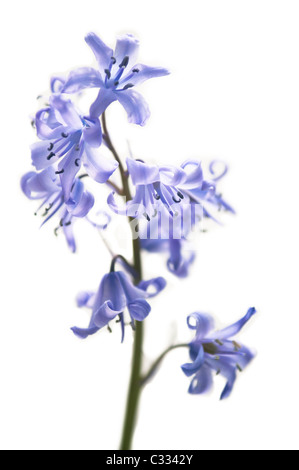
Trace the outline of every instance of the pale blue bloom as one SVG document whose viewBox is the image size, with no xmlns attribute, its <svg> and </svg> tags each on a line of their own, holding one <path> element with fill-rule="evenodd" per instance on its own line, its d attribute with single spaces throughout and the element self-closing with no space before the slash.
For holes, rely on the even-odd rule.
<svg viewBox="0 0 299 470">
<path fill-rule="evenodd" d="M 149 315 L 151 308 L 146 299 L 154 297 L 164 289 L 166 285 L 166 281 L 161 277 L 148 281 L 143 281 L 135 286 L 128 275 L 120 271 L 118 272 L 112 272 L 104 276 L 97 293 L 85 292 L 79 294 L 77 301 L 79 307 L 85 306 L 92 309 L 92 317 L 88 328 L 79 328 L 75 327 L 71 330 L 78 336 L 84 339 L 94 334 L 107 325 L 118 316 L 122 329 L 122 341 L 124 338 L 124 330 L 125 328 L 124 315 L 125 310 L 128 310 L 133 326 L 135 321 L 142 321 Z M 149 292 L 149 289 L 154 289 L 154 292 Z"/>
<path fill-rule="evenodd" d="M 220 331 L 214 331 L 214 320 L 210 315 L 199 313 L 195 313 L 189 316 L 187 320 L 188 325 L 191 330 L 195 330 L 196 334 L 195 338 L 190 345 L 190 355 L 192 362 L 182 366 L 182 371 L 189 377 L 194 375 L 189 389 L 189 393 L 194 394 L 201 394 L 209 391 L 212 386 L 213 381 L 212 374 L 214 372 L 218 375 L 222 375 L 227 381 L 226 385 L 221 395 L 221 399 L 227 398 L 231 393 L 237 377 L 237 371 L 241 371 L 254 359 L 254 354 L 246 347 L 238 343 L 232 339 L 256 313 L 255 308 L 251 308 L 244 317 L 236 323 Z"/>
<path fill-rule="evenodd" d="M 63 230 L 70 248 L 74 253 L 76 250 L 76 245 L 72 229 L 74 221 L 78 218 L 85 218 L 94 205 L 94 198 L 92 194 L 84 189 L 84 183 L 79 179 L 75 179 L 68 201 L 65 203 L 63 192 L 60 179 L 53 168 L 49 167 L 41 172 L 30 172 L 23 176 L 21 183 L 21 187 L 24 193 L 29 199 L 36 200 L 40 200 L 41 202 L 36 214 L 41 211 L 44 219 L 42 226 L 49 221 L 55 214 L 59 214 L 60 223 L 55 232 L 57 234 L 59 229 Z"/>
<path fill-rule="evenodd" d="M 98 152 L 98 148 L 102 142 L 102 132 L 100 123 L 98 119 L 81 116 L 77 111 L 74 105 L 67 95 L 55 94 L 50 97 L 50 106 L 39 111 L 36 115 L 35 123 L 38 137 L 42 140 L 32 145 L 32 160 L 33 164 L 37 170 L 42 170 L 58 163 L 56 174 L 60 176 L 62 186 L 65 200 L 69 199 L 74 182 L 76 176 L 80 170 L 82 165 L 89 176 L 99 183 L 105 183 L 118 167 L 118 163 L 114 161 L 101 156 Z"/>
<path fill-rule="evenodd" d="M 90 88 L 99 88 L 100 90 L 97 98 L 91 107 L 90 115 L 94 117 L 98 117 L 106 110 L 109 105 L 115 101 L 119 101 L 126 111 L 128 115 L 129 122 L 140 125 L 145 125 L 150 115 L 149 107 L 143 97 L 133 88 L 147 80 L 152 78 L 164 76 L 169 74 L 168 70 L 160 67 L 152 67 L 141 64 L 136 64 L 139 47 L 139 41 L 132 35 L 125 35 L 118 38 L 115 51 L 109 47 L 94 33 L 89 33 L 86 37 L 86 42 L 91 48 L 96 58 L 98 65 L 98 70 L 91 68 L 81 68 L 71 72 L 62 90 L 67 93 L 75 93 L 83 89 Z"/>
</svg>

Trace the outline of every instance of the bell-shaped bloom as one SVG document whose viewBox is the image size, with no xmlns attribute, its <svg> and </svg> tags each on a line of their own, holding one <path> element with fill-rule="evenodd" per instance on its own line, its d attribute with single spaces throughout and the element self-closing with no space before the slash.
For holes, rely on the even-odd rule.
<svg viewBox="0 0 299 470">
<path fill-rule="evenodd" d="M 127 161 L 128 170 L 133 183 L 136 188 L 136 192 L 132 200 L 127 203 L 124 209 L 119 208 L 115 201 L 113 192 L 108 199 L 108 203 L 111 209 L 118 213 L 134 217 L 145 218 L 149 221 L 160 212 L 166 210 L 172 217 L 176 214 L 179 206 L 190 204 L 193 200 L 192 191 L 197 191 L 198 195 L 198 199 L 202 202 L 214 196 L 216 189 L 214 182 L 206 181 L 203 176 L 202 168 L 200 163 L 195 161 L 187 161 L 179 168 L 171 166 L 161 167 L 148 165 L 141 161 L 137 161 L 130 158 Z"/>
<path fill-rule="evenodd" d="M 195 330 L 196 336 L 190 345 L 190 356 L 193 363 L 188 363 L 182 366 L 183 372 L 189 377 L 193 376 L 189 391 L 190 394 L 203 394 L 211 389 L 213 382 L 213 371 L 217 375 L 222 375 L 227 381 L 226 385 L 221 396 L 221 400 L 227 398 L 231 393 L 237 377 L 237 371 L 241 372 L 251 361 L 255 355 L 246 347 L 238 343 L 233 339 L 257 311 L 252 307 L 241 320 L 234 324 L 220 331 L 214 331 L 214 323 L 213 318 L 208 315 L 200 313 L 195 313 L 189 316 L 187 321 L 190 329 Z"/>
<path fill-rule="evenodd" d="M 98 70 L 91 68 L 81 68 L 71 72 L 63 88 L 64 93 L 75 93 L 83 89 L 90 88 L 98 88 L 100 89 L 97 99 L 91 107 L 90 115 L 94 117 L 98 117 L 106 110 L 109 105 L 115 101 L 119 101 L 126 111 L 128 115 L 129 122 L 140 125 L 145 125 L 150 115 L 149 107 L 142 96 L 135 89 L 136 86 L 151 78 L 164 76 L 169 74 L 168 70 L 158 67 L 152 67 L 136 63 L 139 47 L 139 42 L 133 35 L 126 35 L 119 37 L 114 50 L 104 44 L 102 40 L 94 33 L 91 33 L 86 36 L 86 41 L 94 53 L 98 66 Z"/>
<path fill-rule="evenodd" d="M 118 272 L 112 272 L 104 276 L 100 285 L 98 292 L 95 294 L 89 292 L 81 293 L 77 300 L 79 308 L 85 306 L 92 309 L 92 317 L 88 328 L 79 328 L 75 327 L 71 330 L 78 336 L 84 339 L 106 326 L 117 317 L 119 317 L 122 329 L 122 341 L 124 337 L 125 324 L 124 319 L 124 312 L 128 310 L 133 325 L 135 321 L 142 322 L 149 314 L 152 308 L 146 300 L 156 295 L 164 289 L 166 285 L 166 281 L 161 277 L 148 281 L 143 281 L 137 286 L 134 285 L 128 275 L 120 271 Z"/>
<path fill-rule="evenodd" d="M 73 252 L 76 251 L 76 245 L 72 229 L 73 223 L 76 218 L 85 218 L 94 205 L 94 198 L 92 194 L 84 189 L 84 185 L 81 179 L 75 179 L 68 201 L 66 204 L 60 180 L 54 169 L 50 167 L 39 173 L 34 172 L 30 172 L 23 176 L 21 183 L 21 187 L 24 193 L 29 199 L 42 201 L 36 214 L 42 210 L 42 216 L 44 219 L 43 225 L 51 219 L 55 214 L 59 213 L 60 223 L 55 232 L 57 234 L 59 229 L 63 229 L 65 235 L 69 246 Z"/>
<path fill-rule="evenodd" d="M 194 261 L 196 256 L 194 250 L 191 249 L 189 243 L 184 239 L 152 239 L 149 238 L 145 239 L 141 239 L 141 248 L 151 253 L 169 253 L 169 257 L 167 261 L 167 266 L 169 271 L 176 276 L 180 278 L 186 278 L 189 274 L 190 268 Z"/>
<path fill-rule="evenodd" d="M 50 97 L 50 106 L 39 111 L 36 115 L 35 123 L 38 137 L 42 139 L 31 147 L 33 164 L 37 170 L 42 170 L 49 167 L 58 162 L 56 174 L 60 176 L 62 186 L 65 200 L 69 199 L 76 175 L 83 164 L 86 172 L 96 181 L 104 184 L 118 167 L 118 163 L 114 160 L 110 160 L 99 155 L 98 148 L 102 142 L 102 132 L 99 120 L 80 116 L 75 107 L 67 95 L 55 94 Z"/>
</svg>

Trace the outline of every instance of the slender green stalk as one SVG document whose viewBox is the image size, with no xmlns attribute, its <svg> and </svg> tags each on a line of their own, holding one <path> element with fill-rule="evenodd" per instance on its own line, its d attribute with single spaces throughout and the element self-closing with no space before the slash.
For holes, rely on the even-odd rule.
<svg viewBox="0 0 299 470">
<path fill-rule="evenodd" d="M 172 351 L 176 349 L 183 348 L 187 348 L 190 346 L 187 344 L 179 344 L 170 347 L 164 352 L 159 356 L 159 357 L 154 363 L 148 372 L 144 377 L 142 377 L 141 385 L 142 387 L 147 384 L 147 383 L 155 373 L 158 368 L 166 356 Z"/>
<path fill-rule="evenodd" d="M 131 376 L 130 380 L 127 404 L 122 438 L 120 448 L 122 450 L 130 450 L 132 445 L 133 436 L 136 422 L 138 406 L 141 390 L 142 351 L 144 331 L 143 330 L 143 322 L 136 322 L 136 327 L 133 351 L 133 356 Z M 103 112 L 102 119 L 103 128 L 107 145 L 110 150 L 119 164 L 119 168 L 123 187 L 122 194 L 124 194 L 128 201 L 132 199 L 127 175 L 121 160 L 112 142 L 107 126 L 106 116 Z M 142 267 L 140 241 L 136 236 L 133 226 L 131 225 L 132 230 L 133 246 L 134 266 L 138 277 L 136 281 L 138 284 L 142 279 Z M 132 223 L 132 218 L 128 220 Z"/>
</svg>

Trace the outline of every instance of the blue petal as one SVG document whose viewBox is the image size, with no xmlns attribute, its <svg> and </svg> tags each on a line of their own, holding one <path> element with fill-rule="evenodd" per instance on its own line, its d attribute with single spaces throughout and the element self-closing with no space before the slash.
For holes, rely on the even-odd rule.
<svg viewBox="0 0 299 470">
<path fill-rule="evenodd" d="M 257 313 L 255 308 L 250 308 L 245 316 L 240 320 L 236 323 L 218 332 L 216 332 L 211 335 L 209 335 L 209 339 L 214 340 L 215 338 L 215 340 L 219 339 L 219 340 L 231 338 L 241 331 L 241 330 L 245 325 L 252 317 L 254 315 Z"/>
<path fill-rule="evenodd" d="M 63 88 L 63 93 L 76 93 L 87 88 L 98 88 L 104 85 L 100 74 L 96 69 L 90 68 L 85 67 L 81 68 L 75 70 L 70 73 Z"/>
<path fill-rule="evenodd" d="M 138 288 L 144 290 L 146 293 L 148 298 L 151 298 L 156 296 L 163 290 L 164 290 L 167 284 L 166 280 L 162 277 L 160 277 L 147 281 L 141 281 L 138 286 Z M 154 289 L 154 291 L 148 293 L 148 289 Z"/>
<path fill-rule="evenodd" d="M 128 115 L 128 119 L 130 123 L 136 124 L 141 126 L 145 126 L 150 116 L 150 111 L 148 105 L 142 96 L 137 92 L 131 89 L 123 91 L 119 91 L 116 96 L 118 100 L 122 105 L 126 111 Z"/>
<path fill-rule="evenodd" d="M 119 215 L 125 215 L 125 216 L 129 215 L 128 207 L 126 203 L 123 207 L 118 206 L 114 196 L 115 196 L 115 192 L 113 192 L 108 196 L 107 203 L 110 209 L 114 212 Z"/>
<path fill-rule="evenodd" d="M 102 281 L 98 292 L 95 301 L 93 315 L 94 324 L 100 328 L 108 324 L 111 319 L 115 318 L 119 314 L 123 312 L 127 305 L 126 296 L 123 289 L 117 273 L 111 273 L 103 277 Z"/>
<path fill-rule="evenodd" d="M 126 274 L 122 272 L 118 272 L 114 274 L 116 274 L 122 287 L 123 292 L 124 292 L 127 299 L 128 303 L 132 303 L 136 300 L 144 299 L 148 297 L 147 293 L 142 289 L 139 287 L 134 286 L 132 282 Z"/>
<path fill-rule="evenodd" d="M 73 215 L 71 216 L 80 217 L 85 217 L 89 212 L 94 205 L 94 198 L 92 194 L 84 190 L 84 185 L 81 180 L 77 179 L 72 190 L 70 198 L 67 203 L 67 207 L 68 211 Z"/>
<path fill-rule="evenodd" d="M 205 364 L 196 375 L 191 382 L 188 393 L 193 394 L 200 394 L 207 393 L 211 388 L 213 384 L 213 380 L 211 370 Z"/>
<path fill-rule="evenodd" d="M 136 299 L 136 300 L 128 304 L 128 309 L 130 314 L 133 320 L 140 321 L 140 322 L 144 320 L 149 314 L 151 310 L 151 308 L 149 304 L 143 299 Z"/>
<path fill-rule="evenodd" d="M 114 69 L 118 68 L 121 63 L 125 57 L 129 58 L 127 69 L 128 70 L 135 65 L 137 58 L 139 50 L 139 42 L 137 38 L 130 34 L 125 34 L 127 35 L 120 36 L 117 40 L 115 49 L 114 56 L 116 60 L 116 63 L 112 71 L 113 74 Z"/>
<path fill-rule="evenodd" d="M 236 365 L 232 362 L 230 358 L 226 358 L 222 357 L 218 360 L 216 360 L 211 356 L 206 358 L 206 364 L 212 369 L 227 379 L 226 385 L 221 395 L 221 400 L 229 397 L 233 389 L 237 376 L 237 370 Z"/>
<path fill-rule="evenodd" d="M 51 79 L 50 84 L 51 92 L 54 93 L 61 93 L 65 84 L 66 81 L 64 77 L 60 76 L 53 76 Z"/>
<path fill-rule="evenodd" d="M 88 145 L 94 148 L 98 148 L 102 143 L 102 128 L 99 120 L 97 119 L 96 119 L 92 121 L 87 118 L 86 117 L 87 122 L 89 125 L 89 127 L 86 127 L 83 132 L 84 140 Z"/>
<path fill-rule="evenodd" d="M 50 108 L 46 108 L 41 110 L 36 113 L 35 123 L 36 127 L 37 135 L 41 140 L 53 140 L 60 137 L 63 132 L 68 132 L 68 127 L 64 126 L 58 121 L 54 110 Z"/>
<path fill-rule="evenodd" d="M 68 224 L 64 224 L 63 226 L 63 230 L 68 246 L 72 252 L 73 253 L 75 253 L 77 248 L 76 245 L 76 243 L 73 232 L 73 223 L 72 219 L 71 219 Z"/>
<path fill-rule="evenodd" d="M 102 115 L 110 104 L 117 100 L 117 94 L 112 91 L 113 90 L 103 88 L 99 92 L 97 97 L 94 103 L 91 105 L 90 110 L 90 116 L 93 117 L 97 118 Z"/>
<path fill-rule="evenodd" d="M 185 179 L 180 186 L 181 188 L 185 189 L 189 189 L 201 187 L 203 180 L 203 173 L 201 163 L 197 161 L 195 161 L 187 160 L 182 166 L 186 174 Z M 193 169 L 189 171 L 185 170 L 189 167 L 192 167 Z"/>
<path fill-rule="evenodd" d="M 170 272 L 171 272 L 177 276 L 183 278 L 187 277 L 189 273 L 189 269 L 190 265 L 194 262 L 195 258 L 195 253 L 191 251 L 184 256 L 182 254 L 182 240 L 169 240 L 170 252 L 170 257 L 167 263 L 168 268 Z"/>
<path fill-rule="evenodd" d="M 76 299 L 77 306 L 80 308 L 84 307 L 93 308 L 94 300 L 95 300 L 95 296 L 94 292 L 82 292 L 80 293 L 79 293 Z"/>
<path fill-rule="evenodd" d="M 134 185 L 147 185 L 156 182 L 160 181 L 160 177 L 159 170 L 158 166 L 154 166 L 148 165 L 142 162 L 134 160 L 131 158 L 127 158 L 127 166 Z"/>
<path fill-rule="evenodd" d="M 32 162 L 35 167 L 37 170 L 41 170 L 51 166 L 58 161 L 59 157 L 60 156 L 54 156 L 50 158 L 47 157 L 51 156 L 52 151 L 50 150 L 51 146 L 51 142 L 49 141 L 41 141 L 34 143 L 31 147 L 31 154 Z"/>
<path fill-rule="evenodd" d="M 78 130 L 84 128 L 80 117 L 75 109 L 74 105 L 70 99 L 65 95 L 59 94 L 59 95 L 55 94 L 50 97 L 50 105 L 58 111 L 62 119 L 65 126 Z"/>
<path fill-rule="evenodd" d="M 194 362 L 190 363 L 187 363 L 182 366 L 182 369 L 186 376 L 190 377 L 191 376 L 201 369 L 205 361 L 205 356 L 204 349 L 202 345 L 200 345 L 199 349 L 198 354 Z"/>
<path fill-rule="evenodd" d="M 40 173 L 30 172 L 23 176 L 21 183 L 21 187 L 25 195 L 30 199 L 40 199 L 48 197 L 52 194 L 61 192 L 61 188 L 55 172 L 52 168 L 50 168 L 45 170 Z"/>
<path fill-rule="evenodd" d="M 71 329 L 75 335 L 82 339 L 86 339 L 88 336 L 93 335 L 99 331 L 99 328 L 95 326 L 87 328 L 85 328 L 87 329 L 75 327 L 71 328 Z"/>
<path fill-rule="evenodd" d="M 210 315 L 201 313 L 193 313 L 192 315 L 188 316 L 187 321 L 188 327 L 193 330 L 196 330 L 196 340 L 201 340 L 205 338 L 214 327 L 214 321 L 212 317 Z M 192 319 L 196 321 L 196 323 L 194 326 L 191 322 Z"/>
<path fill-rule="evenodd" d="M 113 55 L 113 50 L 106 45 L 96 34 L 91 32 L 91 33 L 87 34 L 85 38 L 86 43 L 87 43 L 92 50 L 95 56 L 99 66 L 100 70 L 103 70 L 108 69 L 111 62 L 111 59 Z"/>
<path fill-rule="evenodd" d="M 167 69 L 160 67 L 151 67 L 146 65 L 140 64 L 136 64 L 138 65 L 134 65 L 134 67 L 129 74 L 125 76 L 125 80 L 123 81 L 130 83 L 134 85 L 139 85 L 147 80 L 164 76 L 169 75 L 170 73 Z M 138 70 L 139 72 L 136 71 Z"/>
<path fill-rule="evenodd" d="M 108 180 L 116 170 L 118 168 L 119 164 L 115 161 L 102 156 L 94 149 L 88 145 L 85 145 L 85 151 L 84 166 L 89 176 L 99 183 L 104 183 L 108 181 Z"/>
<path fill-rule="evenodd" d="M 58 167 L 59 171 L 64 171 L 60 176 L 61 183 L 63 190 L 65 200 L 68 201 L 71 193 L 75 178 L 80 169 L 80 165 L 78 164 L 78 160 L 80 160 L 78 153 L 75 149 L 71 149 L 67 155 L 63 159 L 60 163 Z"/>
</svg>

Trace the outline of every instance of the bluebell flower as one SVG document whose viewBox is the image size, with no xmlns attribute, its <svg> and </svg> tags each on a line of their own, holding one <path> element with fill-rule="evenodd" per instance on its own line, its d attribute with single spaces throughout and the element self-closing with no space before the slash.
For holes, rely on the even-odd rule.
<svg viewBox="0 0 299 470">
<path fill-rule="evenodd" d="M 118 163 L 114 160 L 110 160 L 99 155 L 97 149 L 102 144 L 102 132 L 99 120 L 81 116 L 77 111 L 67 95 L 55 94 L 50 97 L 50 106 L 39 111 L 36 115 L 35 123 L 38 137 L 42 140 L 32 145 L 32 158 L 33 164 L 37 170 L 42 170 L 58 162 L 58 167 L 56 172 L 60 177 L 65 200 L 69 199 L 75 178 L 83 164 L 87 173 L 96 181 L 100 183 L 105 183 L 118 167 Z"/>
<path fill-rule="evenodd" d="M 21 187 L 24 193 L 29 199 L 42 201 L 36 213 L 42 210 L 42 215 L 44 219 L 43 225 L 49 221 L 55 214 L 59 213 L 60 223 L 55 232 L 57 234 L 59 229 L 63 230 L 70 249 L 74 252 L 76 251 L 76 245 L 73 233 L 73 222 L 78 218 L 85 218 L 94 204 L 94 198 L 92 194 L 84 189 L 84 184 L 80 179 L 76 179 L 74 183 L 67 204 L 65 201 L 60 179 L 51 166 L 39 173 L 35 172 L 30 172 L 24 175 L 21 181 Z"/>
<path fill-rule="evenodd" d="M 213 382 L 212 372 L 222 375 L 227 381 L 226 385 L 221 396 L 221 400 L 227 398 L 231 393 L 237 377 L 237 371 L 242 371 L 251 361 L 255 355 L 246 347 L 238 343 L 232 339 L 244 326 L 252 317 L 256 312 L 255 308 L 251 308 L 241 320 L 225 329 L 214 332 L 214 322 L 212 317 L 208 315 L 199 313 L 195 313 L 189 316 L 187 321 L 190 329 L 196 331 L 196 336 L 190 345 L 190 355 L 192 362 L 182 366 L 182 371 L 189 377 L 194 375 L 189 390 L 189 394 L 202 394 L 210 390 Z"/>
<path fill-rule="evenodd" d="M 141 239 L 141 248 L 151 253 L 162 253 L 166 252 L 169 253 L 169 257 L 167 261 L 167 266 L 170 272 L 176 276 L 180 278 L 186 278 L 189 274 L 190 267 L 193 263 L 196 256 L 194 250 L 191 249 L 186 239 L 171 239 L 173 238 L 165 239 L 152 239 L 148 238 L 146 239 Z"/>
<path fill-rule="evenodd" d="M 145 125 L 150 115 L 149 107 L 143 97 L 132 88 L 151 78 L 164 76 L 170 74 L 167 70 L 163 68 L 152 67 L 136 63 L 139 47 L 139 42 L 133 35 L 125 35 L 118 38 L 116 45 L 115 51 L 103 43 L 103 42 L 95 33 L 91 33 L 86 36 L 86 42 L 91 48 L 96 58 L 98 65 L 98 70 L 91 68 L 81 68 L 71 72 L 62 90 L 67 93 L 75 93 L 86 88 L 98 88 L 100 89 L 97 99 L 91 107 L 90 115 L 94 117 L 98 117 L 106 110 L 109 105 L 115 101 L 119 101 L 126 111 L 128 115 L 129 122 L 140 125 Z"/>
<path fill-rule="evenodd" d="M 134 286 L 128 275 L 120 271 L 110 273 L 105 275 L 96 294 L 89 292 L 81 293 L 77 299 L 77 303 L 79 307 L 85 306 L 92 309 L 92 317 L 88 328 L 79 328 L 75 327 L 71 330 L 78 336 L 84 339 L 94 334 L 107 325 L 118 316 L 122 329 L 122 340 L 123 342 L 125 328 L 124 311 L 128 310 L 133 325 L 135 320 L 141 322 L 149 315 L 151 308 L 147 300 L 161 292 L 166 287 L 166 281 L 161 277 L 148 281 L 142 281 L 138 286 Z"/>
<path fill-rule="evenodd" d="M 166 210 L 171 216 L 175 215 L 180 205 L 188 205 L 193 199 L 192 191 L 196 191 L 198 202 L 202 202 L 214 196 L 216 187 L 214 183 L 204 179 L 201 164 L 196 161 L 187 161 L 179 168 L 171 166 L 161 167 L 148 165 L 141 161 L 137 161 L 130 158 L 127 161 L 128 171 L 131 177 L 133 183 L 136 188 L 136 192 L 132 200 L 128 202 L 123 209 L 118 206 L 114 198 L 114 192 L 109 196 L 108 203 L 111 209 L 117 213 L 127 215 L 133 217 L 145 218 L 149 221 L 154 217 L 156 217 L 158 212 Z"/>
</svg>

